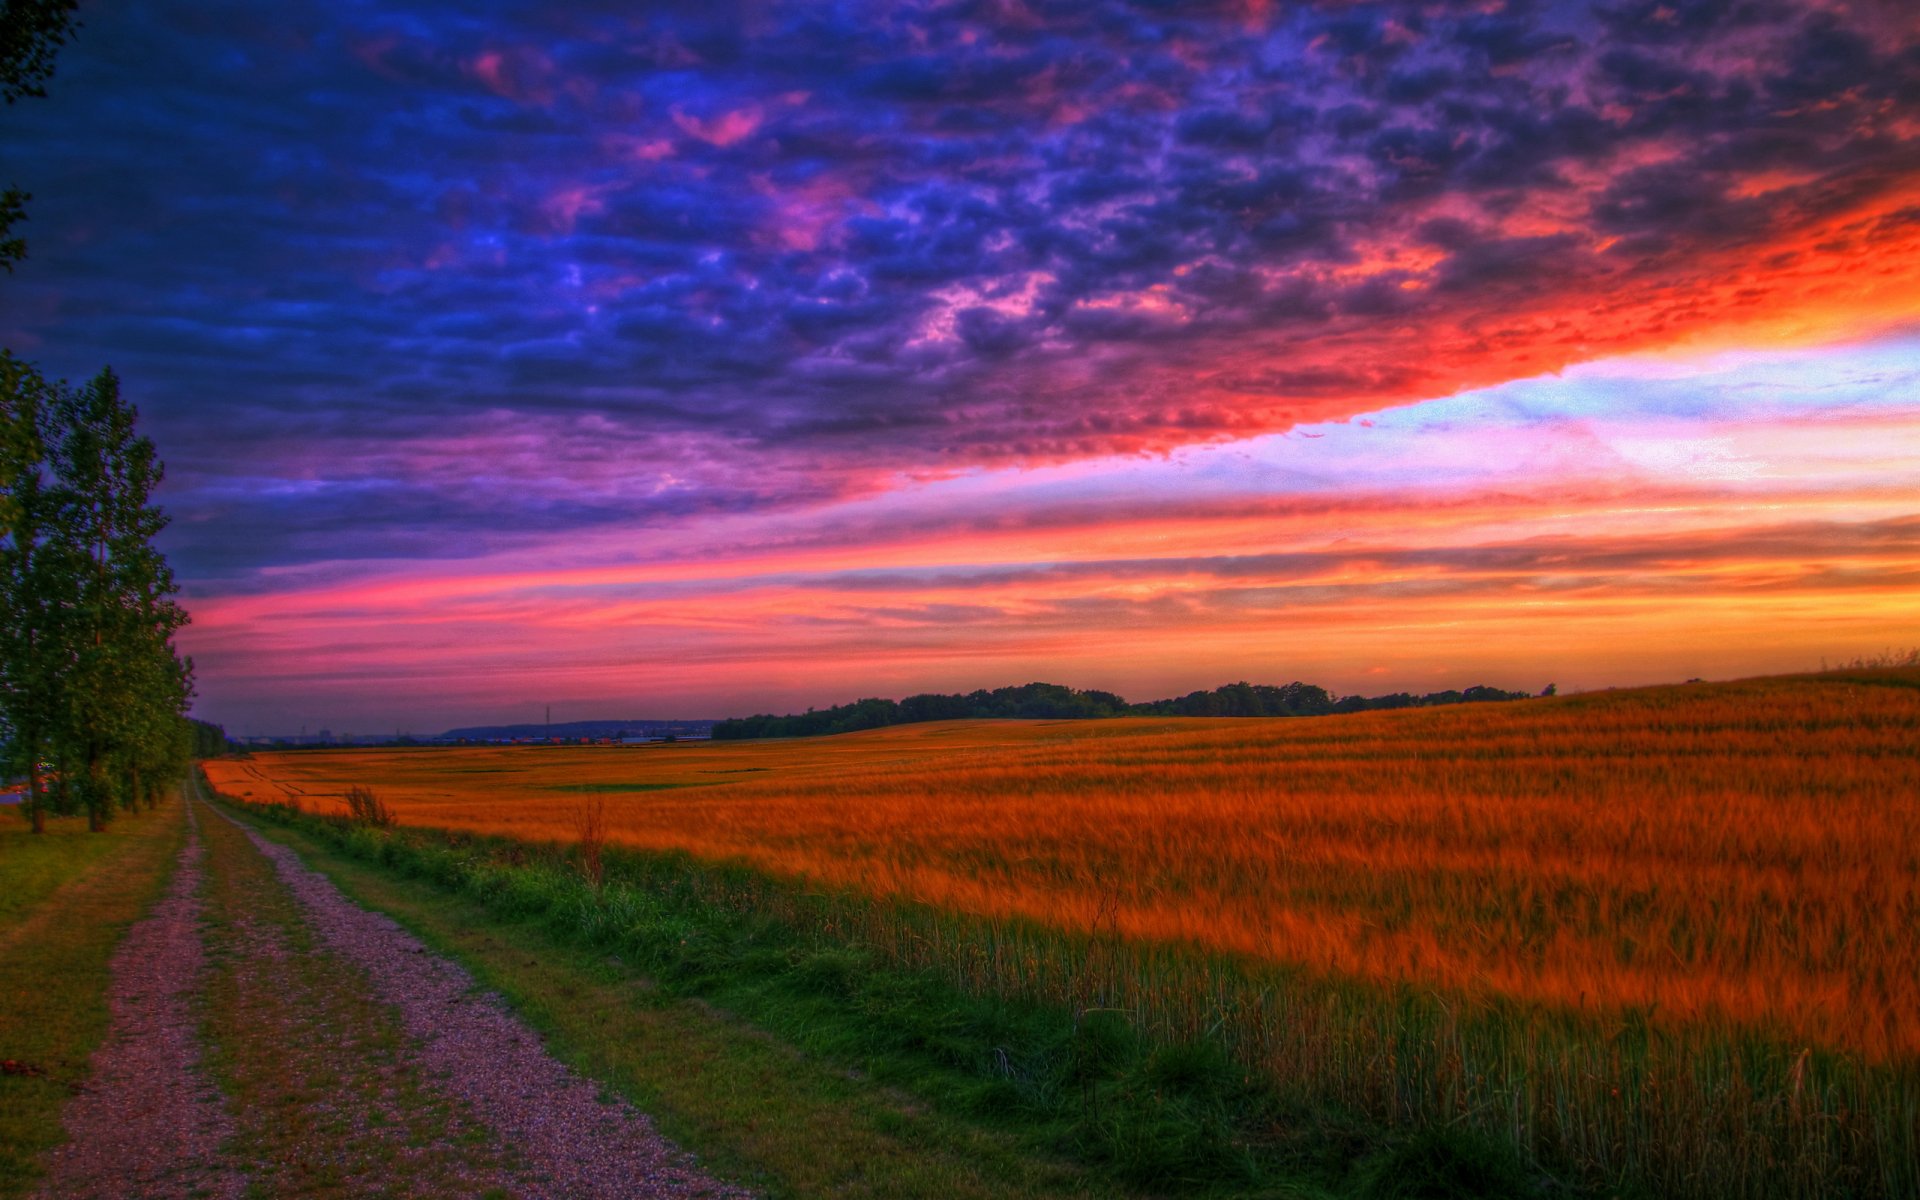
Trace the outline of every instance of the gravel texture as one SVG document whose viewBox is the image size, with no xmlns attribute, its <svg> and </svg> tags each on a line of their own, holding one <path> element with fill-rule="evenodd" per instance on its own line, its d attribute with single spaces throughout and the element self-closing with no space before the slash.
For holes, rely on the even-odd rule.
<svg viewBox="0 0 1920 1200">
<path fill-rule="evenodd" d="M 204 975 L 205 958 L 200 927 L 203 847 L 190 809 L 189 834 L 166 894 L 150 913 L 132 926 L 111 961 L 109 1035 L 91 1058 L 89 1081 L 62 1114 L 69 1141 L 49 1154 L 38 1196 L 51 1200 L 168 1200 L 175 1197 L 239 1197 L 245 1182 L 221 1156 L 220 1146 L 233 1129 L 219 1094 L 202 1068 L 194 999 Z"/>
<path fill-rule="evenodd" d="M 465 1102 L 514 1153 L 532 1177 L 517 1189 L 523 1196 L 597 1200 L 667 1197 L 744 1197 L 751 1193 L 703 1174 L 689 1157 L 656 1131 L 648 1117 L 574 1072 L 545 1052 L 537 1035 L 510 1013 L 498 997 L 480 990 L 467 971 L 436 955 L 389 918 L 354 906 L 327 878 L 305 867 L 295 854 L 240 825 L 252 842 L 271 862 L 327 948 L 366 972 L 378 997 L 398 1010 L 407 1033 L 418 1042 L 419 1064 L 438 1087 Z"/>
<path fill-rule="evenodd" d="M 292 913 L 303 934 L 307 927 L 299 905 L 237 828 L 209 832 L 209 869 L 220 886 L 210 890 L 214 954 L 227 960 L 226 988 L 215 969 L 215 1020 L 243 1106 L 234 1113 L 239 1129 L 232 1152 L 257 1196 L 460 1198 L 527 1195 L 530 1180 L 489 1128 L 426 1081 L 396 1014 L 370 994 L 363 972 L 300 937 L 296 946 L 282 914 Z M 237 891 L 251 896 L 251 911 L 222 911 Z"/>
</svg>

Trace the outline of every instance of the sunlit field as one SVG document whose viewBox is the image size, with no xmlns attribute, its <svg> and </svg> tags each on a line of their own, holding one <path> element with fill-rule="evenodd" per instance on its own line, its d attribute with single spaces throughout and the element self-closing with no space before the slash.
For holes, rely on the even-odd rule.
<svg viewBox="0 0 1920 1200">
<path fill-rule="evenodd" d="M 1101 958 L 1101 1001 L 1125 1004 L 1171 1034 L 1220 1033 L 1244 1061 L 1392 1118 L 1469 1116 L 1586 1162 L 1651 1154 L 1646 1174 L 1678 1180 L 1731 1138 L 1774 1127 L 1765 1148 L 1737 1150 L 1814 1180 L 1840 1160 L 1882 1177 L 1845 1185 L 1878 1195 L 1914 1181 L 1886 1164 L 1913 1157 L 1920 1023 L 1920 670 L 1784 678 L 1331 718 L 944 723 L 792 742 L 285 753 L 208 765 L 215 785 L 236 798 L 334 811 L 348 786 L 369 786 L 409 824 L 560 843 L 575 838 L 582 806 L 602 796 L 612 842 L 747 862 L 772 874 L 956 915 L 951 935 L 874 916 L 861 936 L 972 973 L 980 986 L 1084 997 L 1090 961 Z M 1054 963 L 1033 928 L 1082 935 L 1083 958 Z"/>
<path fill-rule="evenodd" d="M 585 797 L 603 795 L 613 842 L 746 859 L 770 869 L 983 914 L 1015 914 L 1082 929 L 1104 923 L 1131 937 L 1181 940 L 1374 980 L 1407 980 L 1568 1005 L 1656 1006 L 1666 1018 L 1723 1017 L 1878 1058 L 1920 1056 L 1920 690 L 1809 679 L 1593 695 L 1541 702 L 1308 720 L 1134 719 L 1097 722 L 960 722 L 787 742 L 291 753 L 211 765 L 215 785 L 246 800 L 294 797 L 323 812 L 353 783 L 373 787 L 405 823 L 567 841 Z"/>
</svg>

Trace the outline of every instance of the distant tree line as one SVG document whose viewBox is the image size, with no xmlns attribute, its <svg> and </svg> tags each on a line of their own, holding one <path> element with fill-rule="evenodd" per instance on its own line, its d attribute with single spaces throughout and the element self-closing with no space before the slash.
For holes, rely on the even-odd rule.
<svg viewBox="0 0 1920 1200">
<path fill-rule="evenodd" d="M 26 810 L 36 832 L 43 831 L 46 812 L 87 813 L 90 829 L 103 830 L 116 811 L 154 804 L 163 791 L 185 775 L 198 748 L 213 742 L 184 717 L 192 691 L 192 668 L 174 648 L 173 634 L 187 622 L 170 567 L 153 542 L 168 519 L 150 499 L 164 472 L 151 441 L 135 432 L 137 413 L 121 396 L 118 379 L 108 370 L 78 389 L 47 380 L 9 352 L 0 351 L 0 749 L 9 775 L 28 777 Z"/>
<path fill-rule="evenodd" d="M 196 719 L 190 720 L 192 744 L 192 757 L 198 759 L 224 756 L 233 752 L 238 748 L 227 736 L 223 726 Z"/>
<path fill-rule="evenodd" d="M 816 736 L 920 722 L 975 718 L 1086 719 L 1134 715 L 1169 716 L 1298 717 L 1387 709 L 1525 699 L 1530 693 L 1481 686 L 1417 695 L 1402 692 L 1374 697 L 1335 697 L 1324 688 L 1298 681 L 1280 686 L 1236 683 L 1171 699 L 1131 704 L 1116 693 L 1076 689 L 1043 682 L 961 694 L 919 694 L 897 701 L 875 697 L 820 710 L 782 716 L 767 714 L 721 721 L 713 727 L 712 737 L 719 740 Z"/>
</svg>

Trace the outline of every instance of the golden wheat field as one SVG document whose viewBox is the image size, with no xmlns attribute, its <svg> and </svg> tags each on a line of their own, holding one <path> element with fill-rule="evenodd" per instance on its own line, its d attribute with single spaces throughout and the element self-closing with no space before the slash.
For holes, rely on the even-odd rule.
<svg viewBox="0 0 1920 1200">
<path fill-rule="evenodd" d="M 1341 977 L 1588 1012 L 1639 1010 L 1661 1023 L 1728 1025 L 1881 1063 L 1920 1059 L 1920 673 L 1908 670 L 1795 677 L 1314 719 L 1131 719 L 1085 722 L 950 722 L 812 740 L 612 747 L 501 747 L 281 753 L 207 764 L 214 785 L 237 798 L 331 811 L 350 785 L 370 786 L 406 823 L 555 842 L 572 839 L 582 804 L 602 796 L 612 842 L 749 862 L 765 870 L 964 912 L 1219 950 Z"/>
</svg>

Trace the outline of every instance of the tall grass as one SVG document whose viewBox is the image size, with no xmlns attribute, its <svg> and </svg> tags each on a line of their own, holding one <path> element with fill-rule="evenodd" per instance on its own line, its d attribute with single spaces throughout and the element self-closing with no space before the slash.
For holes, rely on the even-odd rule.
<svg viewBox="0 0 1920 1200">
<path fill-rule="evenodd" d="M 750 781 L 658 792 L 608 813 L 612 843 L 748 863 L 770 878 L 715 871 L 670 855 L 648 886 L 706 889 L 712 902 L 767 912 L 870 948 L 886 961 L 935 967 L 973 990 L 1126 1014 L 1129 1024 L 1171 1044 L 1205 1039 L 1288 1096 L 1410 1127 L 1484 1129 L 1571 1176 L 1683 1196 L 1918 1195 L 1920 1184 L 1920 672 L 1865 669 L 1840 676 L 1661 689 L 1473 709 L 1286 722 L 1112 722 L 1049 728 L 1010 745 L 1001 725 L 843 739 L 838 768 L 781 771 L 776 747 L 629 762 L 657 772 L 766 772 Z M 532 841 L 567 841 L 559 806 L 475 788 L 449 802 L 398 801 L 402 821 L 462 826 Z M 410 757 L 443 793 L 458 789 L 460 757 Z M 365 770 L 366 760 L 299 757 L 263 768 Z"/>
<path fill-rule="evenodd" d="M 349 821 L 378 828 L 392 827 L 396 822 L 396 818 L 390 807 L 380 800 L 369 787 L 356 786 L 348 789 L 344 798 Z"/>
<path fill-rule="evenodd" d="M 607 836 L 605 797 L 596 796 L 581 802 L 574 810 L 574 831 L 582 875 L 597 892 L 604 882 L 604 866 L 603 857 Z"/>
</svg>

